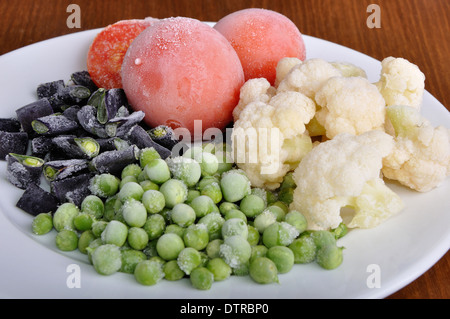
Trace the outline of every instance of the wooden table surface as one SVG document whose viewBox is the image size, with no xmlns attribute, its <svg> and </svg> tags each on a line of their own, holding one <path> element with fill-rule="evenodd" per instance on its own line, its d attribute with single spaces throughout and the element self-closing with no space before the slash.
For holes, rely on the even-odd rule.
<svg viewBox="0 0 450 319">
<path fill-rule="evenodd" d="M 426 89 L 442 103 L 446 108 L 450 110 L 450 76 L 449 54 L 450 50 L 450 0 L 260 0 L 110 0 L 106 1 L 94 0 L 11 0 L 0 2 L 0 55 L 30 44 L 54 37 L 84 30 L 103 27 L 122 19 L 151 17 L 162 18 L 177 16 L 186 16 L 205 21 L 217 21 L 222 17 L 237 10 L 253 7 L 272 9 L 289 17 L 299 28 L 302 33 L 334 42 L 351 48 L 380 60 L 388 56 L 403 57 L 418 65 L 426 77 Z M 388 297 L 394 299 L 405 298 L 450 299 L 450 253 L 448 252 L 431 269 L 401 290 Z M 68 4 L 77 4 L 80 8 L 81 28 L 68 28 L 67 19 L 72 12 L 67 12 Z M 380 28 L 369 28 L 367 22 L 373 11 L 367 12 L 368 6 L 375 3 L 380 10 Z"/>
</svg>

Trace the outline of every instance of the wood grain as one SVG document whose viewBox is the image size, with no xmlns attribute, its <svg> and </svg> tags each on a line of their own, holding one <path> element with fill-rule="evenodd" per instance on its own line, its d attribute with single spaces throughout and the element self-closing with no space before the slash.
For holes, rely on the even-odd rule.
<svg viewBox="0 0 450 319">
<path fill-rule="evenodd" d="M 151 17 L 162 18 L 174 16 L 188 16 L 204 21 L 217 21 L 227 14 L 237 10 L 252 7 L 271 9 L 286 15 L 297 25 L 302 33 L 335 42 L 366 54 L 380 60 L 388 56 L 403 57 L 418 65 L 426 76 L 426 89 L 450 111 L 450 97 L 448 93 L 450 85 L 450 65 L 448 61 L 450 49 L 450 1 L 446 0 L 260 0 L 145 0 L 113 0 L 103 1 L 81 0 L 12 0 L 0 2 L 0 55 L 24 46 L 54 37 L 84 30 L 99 28 L 123 19 Z M 393 299 L 408 298 L 450 298 L 450 255 L 447 251 L 444 257 L 429 270 L 413 282 L 389 297 Z M 81 28 L 69 29 L 66 24 L 66 20 L 69 15 L 65 10 L 70 3 L 78 4 L 81 9 Z M 378 4 L 381 10 L 381 28 L 368 28 L 366 22 L 369 15 L 366 11 L 369 4 Z"/>
</svg>

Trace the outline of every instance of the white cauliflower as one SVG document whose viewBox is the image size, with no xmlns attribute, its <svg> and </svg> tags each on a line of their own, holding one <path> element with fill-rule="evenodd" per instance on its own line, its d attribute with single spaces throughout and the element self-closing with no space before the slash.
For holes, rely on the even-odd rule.
<svg viewBox="0 0 450 319">
<path fill-rule="evenodd" d="M 419 109 L 423 100 L 425 76 L 416 65 L 403 58 L 386 57 L 382 62 L 382 67 L 380 79 L 379 81 L 375 83 L 385 100 L 387 106 L 398 105 L 407 105 Z"/>
<path fill-rule="evenodd" d="M 294 169 L 306 153 L 310 151 L 312 147 L 311 139 L 306 133 L 305 124 L 309 122 L 314 115 L 315 109 L 315 103 L 300 92 L 279 92 L 266 103 L 259 101 L 248 104 L 240 113 L 238 120 L 235 122 L 231 138 L 232 142 L 233 157 L 238 167 L 245 172 L 254 187 L 273 189 L 278 188 L 287 172 Z"/>
<path fill-rule="evenodd" d="M 383 130 L 385 119 L 385 103 L 383 98 L 375 85 L 371 84 L 366 78 L 360 77 L 341 77 L 329 78 L 315 96 L 316 102 L 321 107 L 317 112 L 315 116 L 317 120 L 325 129 L 327 137 L 331 139 L 337 135 L 344 132 L 358 135 L 368 131 L 378 129 Z"/>
<path fill-rule="evenodd" d="M 395 139 L 394 149 L 390 155 L 383 159 L 383 167 L 382 171 L 385 176 L 390 179 L 395 180 L 408 187 L 420 192 L 426 192 L 431 190 L 441 184 L 450 174 L 450 130 L 442 126 L 433 127 L 429 121 L 422 117 L 416 108 L 409 106 L 389 106 L 387 109 L 387 131 L 394 135 Z"/>
<path fill-rule="evenodd" d="M 302 60 L 299 59 L 294 57 L 285 57 L 280 60 L 277 64 L 276 70 L 276 74 L 275 87 L 277 87 L 294 66 L 298 65 L 302 63 Z"/>
<path fill-rule="evenodd" d="M 382 131 L 373 130 L 359 135 L 344 133 L 338 135 L 333 139 L 322 143 L 312 149 L 303 159 L 293 173 L 293 177 L 297 186 L 294 192 L 293 201 L 290 208 L 300 211 L 307 217 L 309 229 L 331 229 L 336 227 L 342 222 L 341 208 L 348 207 L 353 208 L 354 212 L 353 218 L 347 226 L 353 228 L 357 227 L 364 228 L 374 227 L 401 210 L 404 206 L 399 196 L 386 186 L 380 175 L 382 164 L 382 159 L 390 153 L 393 147 L 393 137 Z"/>
</svg>

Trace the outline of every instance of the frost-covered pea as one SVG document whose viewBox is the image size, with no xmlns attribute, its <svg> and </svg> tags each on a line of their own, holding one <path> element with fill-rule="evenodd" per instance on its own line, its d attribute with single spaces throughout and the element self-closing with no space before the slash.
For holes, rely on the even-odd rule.
<svg viewBox="0 0 450 319">
<path fill-rule="evenodd" d="M 49 232 L 53 229 L 53 222 L 51 214 L 47 213 L 41 213 L 39 214 L 33 218 L 32 225 L 31 229 L 32 229 L 33 234 L 39 235 L 43 235 L 48 233 Z"/>
<path fill-rule="evenodd" d="M 216 173 L 219 167 L 219 161 L 217 157 L 213 154 L 206 152 L 202 152 L 195 155 L 194 158 L 200 165 L 201 169 L 202 176 L 208 176 L 212 175 Z"/>
<path fill-rule="evenodd" d="M 86 196 L 81 203 L 80 207 L 81 211 L 90 214 L 96 218 L 98 219 L 102 217 L 104 213 L 104 204 L 103 200 L 99 197 L 91 194 L 91 195 Z"/>
<path fill-rule="evenodd" d="M 148 286 L 156 284 L 163 279 L 164 273 L 162 269 L 162 265 L 157 261 L 153 260 L 145 260 L 138 263 L 135 268 L 134 273 L 135 278 L 140 284 Z"/>
<path fill-rule="evenodd" d="M 278 205 L 270 205 L 265 209 L 271 212 L 276 216 L 276 220 L 279 222 L 284 221 L 285 217 L 286 213 L 287 215 L 287 210 L 284 209 Z"/>
<path fill-rule="evenodd" d="M 250 248 L 252 248 L 250 261 L 258 257 L 265 257 L 267 253 L 268 249 L 266 246 L 262 245 L 255 245 Z"/>
<path fill-rule="evenodd" d="M 55 238 L 55 242 L 58 249 L 62 251 L 72 251 L 78 248 L 78 236 L 76 232 L 72 230 L 66 229 L 64 229 L 57 233 L 57 234 Z"/>
<path fill-rule="evenodd" d="M 202 257 L 199 251 L 194 248 L 190 247 L 185 247 L 179 254 L 177 258 L 177 263 L 180 268 L 186 275 L 190 275 L 191 271 L 196 268 L 199 267 L 202 263 Z"/>
<path fill-rule="evenodd" d="M 55 229 L 59 232 L 64 229 L 74 229 L 73 219 L 78 215 L 80 211 L 78 207 L 74 203 L 67 202 L 60 205 L 56 210 L 53 215 L 53 224 Z"/>
<path fill-rule="evenodd" d="M 116 220 L 111 220 L 105 228 L 101 235 L 101 237 L 102 241 L 106 244 L 111 244 L 115 245 L 119 247 L 123 246 L 126 241 L 128 233 L 128 228 L 125 224 L 121 222 Z"/>
<path fill-rule="evenodd" d="M 93 224 L 96 220 L 94 216 L 88 213 L 84 212 L 80 212 L 77 216 L 74 217 L 73 222 L 74 226 L 76 230 L 83 231 L 91 229 Z"/>
<path fill-rule="evenodd" d="M 224 201 L 219 206 L 219 210 L 222 215 L 225 215 L 229 210 L 234 209 L 239 210 L 239 206 L 235 203 L 228 202 Z"/>
<path fill-rule="evenodd" d="M 303 235 L 293 241 L 287 248 L 291 249 L 294 255 L 294 263 L 299 264 L 309 263 L 314 261 L 316 257 L 317 246 L 316 246 L 312 237 L 308 235 L 303 236 Z"/>
<path fill-rule="evenodd" d="M 143 250 L 147 245 L 149 241 L 149 238 L 147 233 L 143 228 L 135 227 L 131 227 L 128 231 L 127 241 L 130 247 L 136 250 Z"/>
<path fill-rule="evenodd" d="M 248 230 L 248 234 L 247 239 L 251 246 L 256 245 L 259 243 L 261 237 L 259 231 L 253 226 L 248 224 L 247 226 Z"/>
<path fill-rule="evenodd" d="M 160 213 L 164 208 L 166 204 L 166 202 L 164 194 L 157 190 L 156 190 L 151 189 L 144 192 L 141 199 L 142 203 L 146 209 L 149 214 L 153 214 Z"/>
<path fill-rule="evenodd" d="M 160 159 L 155 159 L 151 161 L 146 165 L 144 169 L 148 179 L 156 183 L 157 184 L 161 184 L 165 182 L 171 178 L 171 175 L 169 167 L 165 160 L 158 158 Z"/>
<path fill-rule="evenodd" d="M 119 271 L 124 273 L 133 274 L 137 264 L 142 261 L 147 260 L 147 256 L 141 251 L 133 249 L 126 249 L 121 251 L 121 255 L 122 263 L 121 267 Z"/>
<path fill-rule="evenodd" d="M 311 236 L 314 241 L 314 242 L 318 249 L 325 246 L 330 245 L 336 245 L 336 239 L 334 235 L 330 232 L 326 230 L 319 230 L 315 231 L 312 231 Z"/>
<path fill-rule="evenodd" d="M 78 239 L 78 247 L 77 247 L 80 252 L 84 254 L 87 254 L 87 249 L 92 241 L 96 239 L 96 237 L 93 232 L 92 230 L 87 230 L 83 232 L 82 232 L 79 238 Z"/>
<path fill-rule="evenodd" d="M 128 226 L 133 227 L 142 227 L 146 223 L 147 217 L 147 210 L 143 203 L 134 199 L 130 199 L 123 203 L 122 208 L 121 206 L 122 211 L 122 215 L 124 219 Z"/>
<path fill-rule="evenodd" d="M 176 204 L 185 202 L 187 198 L 188 189 L 186 185 L 180 180 L 174 179 L 170 179 L 163 183 L 160 187 L 159 191 L 164 195 L 166 208 L 173 208 Z"/>
<path fill-rule="evenodd" d="M 203 150 L 202 146 L 193 146 L 186 150 L 182 156 L 188 158 L 194 159 L 197 155 L 202 153 L 203 151 Z"/>
<path fill-rule="evenodd" d="M 119 188 L 120 190 L 123 186 L 124 185 L 129 182 L 133 182 L 138 183 L 138 179 L 136 177 L 132 176 L 125 176 L 125 177 L 121 179 L 119 186 Z"/>
<path fill-rule="evenodd" d="M 289 246 L 292 242 L 299 234 L 298 230 L 293 226 L 285 222 L 275 222 L 267 227 L 264 231 L 262 239 L 265 246 L 269 248 L 275 246 Z"/>
<path fill-rule="evenodd" d="M 300 233 L 304 232 L 307 228 L 307 220 L 305 216 L 298 211 L 294 210 L 291 210 L 290 212 L 286 214 L 284 221 L 290 224 L 296 228 L 299 232 Z"/>
<path fill-rule="evenodd" d="M 128 176 L 132 176 L 136 178 L 137 179 L 142 172 L 142 169 L 139 164 L 133 163 L 134 164 L 129 164 L 122 169 L 121 175 L 121 179 L 123 179 Z"/>
<path fill-rule="evenodd" d="M 225 221 L 225 220 L 219 212 L 212 212 L 202 217 L 198 220 L 198 224 L 205 224 L 208 230 L 209 235 L 209 239 L 210 241 L 222 237 L 221 233 L 221 229 Z"/>
<path fill-rule="evenodd" d="M 166 226 L 166 222 L 163 216 L 159 214 L 153 214 L 149 216 L 148 216 L 147 220 L 143 227 L 143 228 L 147 233 L 149 237 L 149 240 L 153 240 L 158 238 L 159 237 L 164 233 Z"/>
<path fill-rule="evenodd" d="M 156 241 L 156 251 L 160 257 L 167 261 L 177 259 L 179 254 L 185 247 L 183 239 L 179 236 L 173 233 L 168 233 L 163 235 Z"/>
<path fill-rule="evenodd" d="M 268 210 L 264 210 L 262 213 L 255 217 L 253 225 L 258 231 L 262 234 L 267 227 L 277 221 L 276 216 L 272 211 Z"/>
<path fill-rule="evenodd" d="M 224 216 L 225 220 L 227 220 L 233 218 L 239 218 L 243 220 L 243 221 L 247 223 L 248 220 L 246 215 L 241 211 L 238 209 L 231 209 L 227 211 Z"/>
<path fill-rule="evenodd" d="M 141 185 L 136 182 L 126 182 L 122 187 L 118 193 L 118 197 L 121 202 L 123 203 L 128 200 L 130 199 L 134 199 L 140 201 L 144 193 L 144 191 Z"/>
<path fill-rule="evenodd" d="M 217 204 L 221 201 L 223 197 L 221 189 L 219 183 L 215 182 L 211 183 L 202 188 L 201 192 L 201 195 L 205 195 L 211 198 L 215 204 Z"/>
<path fill-rule="evenodd" d="M 278 273 L 282 274 L 289 272 L 292 268 L 294 264 L 294 255 L 293 251 L 289 248 L 285 246 L 274 246 L 269 248 L 266 254 L 266 257 L 273 261 L 278 269 Z"/>
<path fill-rule="evenodd" d="M 156 151 L 156 149 L 152 147 L 147 147 L 149 148 L 145 148 L 141 149 L 139 156 L 139 163 L 141 168 L 144 169 L 146 165 L 155 159 L 159 159 L 161 158 L 160 154 Z"/>
<path fill-rule="evenodd" d="M 209 260 L 206 266 L 207 269 L 213 273 L 214 277 L 214 281 L 221 281 L 226 279 L 230 277 L 232 270 L 230 266 L 221 258 L 214 258 L 210 260 Z"/>
<path fill-rule="evenodd" d="M 236 202 L 242 199 L 251 192 L 251 186 L 249 180 L 243 171 L 236 169 L 232 169 L 222 174 L 221 180 L 220 181 L 220 185 L 222 190 L 223 198 L 228 202 Z"/>
<path fill-rule="evenodd" d="M 231 236 L 226 238 L 220 248 L 219 254 L 229 266 L 233 268 L 237 268 L 242 265 L 248 262 L 251 256 L 251 247 L 248 241 L 244 237 L 237 235 Z"/>
<path fill-rule="evenodd" d="M 198 219 L 216 210 L 217 207 L 212 199 L 208 196 L 204 195 L 200 195 L 192 200 L 190 204 L 190 205 L 194 210 Z"/>
<path fill-rule="evenodd" d="M 190 247 L 194 248 L 198 250 L 202 250 L 206 247 L 209 242 L 209 232 L 207 226 L 204 224 L 191 224 L 186 230 L 183 237 L 184 243 L 186 247 Z"/>
<path fill-rule="evenodd" d="M 92 262 L 95 269 L 99 274 L 106 275 L 110 275 L 119 271 L 122 265 L 122 261 L 120 248 L 118 246 L 111 244 L 105 244 L 95 248 L 92 254 Z"/>
<path fill-rule="evenodd" d="M 90 190 L 92 194 L 100 197 L 105 198 L 115 195 L 119 191 L 120 179 L 115 176 L 109 173 L 105 173 L 94 176 L 91 180 L 90 185 Z"/>
<path fill-rule="evenodd" d="M 179 203 L 174 206 L 171 212 L 171 216 L 172 222 L 182 227 L 186 227 L 189 226 L 195 222 L 196 218 L 196 214 L 193 208 L 190 206 L 184 203 Z"/>
<path fill-rule="evenodd" d="M 216 258 L 220 256 L 219 251 L 220 253 L 220 245 L 224 243 L 223 239 L 218 238 L 218 239 L 211 240 L 208 244 L 205 250 L 205 251 L 207 255 L 210 259 Z"/>
<path fill-rule="evenodd" d="M 170 281 L 174 281 L 182 279 L 185 275 L 185 274 L 180 268 L 178 265 L 176 260 L 170 260 L 163 265 L 163 271 L 165 275 L 165 279 Z"/>
<path fill-rule="evenodd" d="M 341 265 L 343 261 L 343 247 L 339 247 L 334 244 L 328 244 L 321 247 L 317 250 L 316 258 L 316 262 L 323 268 L 329 270 L 335 269 Z"/>
<path fill-rule="evenodd" d="M 232 218 L 227 220 L 223 223 L 221 231 L 223 239 L 225 239 L 228 237 L 233 236 L 237 236 L 235 235 L 241 236 L 245 239 L 247 239 L 248 235 L 248 227 L 246 223 L 240 218 Z"/>
<path fill-rule="evenodd" d="M 259 196 L 252 194 L 248 194 L 250 195 L 247 195 L 241 200 L 240 205 L 240 209 L 247 217 L 252 218 L 253 218 L 258 215 L 266 208 L 266 204 L 264 200 Z"/>
<path fill-rule="evenodd" d="M 192 200 L 201 195 L 199 190 L 193 189 L 188 189 L 188 192 L 187 197 L 185 203 L 189 204 L 193 201 Z"/>
<path fill-rule="evenodd" d="M 201 168 L 198 162 L 191 158 L 181 156 L 165 159 L 173 176 L 173 178 L 182 180 L 188 187 L 194 186 L 200 180 L 201 176 Z"/>
<path fill-rule="evenodd" d="M 164 231 L 164 233 L 174 233 L 182 237 L 184 236 L 184 231 L 185 233 L 186 228 L 180 226 L 176 224 L 169 224 L 171 225 L 167 225 Z"/>
<path fill-rule="evenodd" d="M 100 237 L 102 232 L 103 232 L 106 227 L 108 223 L 109 222 L 102 220 L 98 220 L 100 221 L 95 221 L 92 225 L 92 229 L 91 227 L 92 232 L 96 238 Z"/>
<path fill-rule="evenodd" d="M 193 287 L 200 290 L 208 290 L 211 288 L 212 284 L 214 281 L 214 277 L 213 273 L 208 270 L 207 268 L 203 267 L 198 267 L 192 271 L 190 276 L 190 280 Z"/>
<path fill-rule="evenodd" d="M 148 190 L 159 190 L 159 185 L 149 180 L 143 180 L 138 183 L 140 184 L 144 191 L 144 192 Z"/>
<path fill-rule="evenodd" d="M 268 284 L 278 282 L 278 271 L 276 266 L 273 261 L 266 257 L 258 257 L 250 262 L 249 270 L 249 274 L 252 279 L 256 282 L 262 284 Z"/>
</svg>

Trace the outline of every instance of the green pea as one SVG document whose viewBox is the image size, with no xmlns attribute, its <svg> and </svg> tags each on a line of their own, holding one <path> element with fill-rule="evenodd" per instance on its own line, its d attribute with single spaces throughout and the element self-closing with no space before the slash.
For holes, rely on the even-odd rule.
<svg viewBox="0 0 450 319">
<path fill-rule="evenodd" d="M 165 197 L 160 191 L 156 190 L 148 190 L 143 193 L 142 200 L 142 202 L 144 206 L 149 214 L 153 214 L 160 213 L 164 208 L 166 204 Z"/>
<path fill-rule="evenodd" d="M 56 210 L 53 215 L 53 224 L 55 229 L 59 232 L 64 229 L 74 229 L 73 219 L 80 213 L 79 209 L 76 205 L 72 203 L 67 202 L 60 205 Z"/>
<path fill-rule="evenodd" d="M 136 182 L 128 182 L 123 185 L 118 194 L 118 196 L 119 200 L 123 203 L 130 199 L 134 199 L 138 201 L 140 201 L 141 200 L 144 193 L 144 191 L 141 185 Z"/>
<path fill-rule="evenodd" d="M 266 257 L 266 256 L 268 249 L 268 248 L 263 245 L 255 245 L 250 248 L 252 248 L 250 261 L 258 257 Z"/>
<path fill-rule="evenodd" d="M 116 195 L 109 197 L 105 200 L 104 207 L 105 207 L 104 210 L 103 218 L 106 222 L 107 221 L 113 220 L 116 213 L 116 206 L 119 202 L 121 204 L 120 200 L 118 199 Z"/>
<path fill-rule="evenodd" d="M 140 184 L 144 191 L 144 192 L 148 190 L 159 190 L 159 185 L 149 180 L 143 180 L 138 183 Z"/>
<path fill-rule="evenodd" d="M 122 214 L 124 219 L 128 226 L 133 227 L 143 227 L 147 220 L 147 210 L 143 203 L 134 199 L 130 199 L 125 202 L 122 206 Z"/>
<path fill-rule="evenodd" d="M 230 277 L 232 270 L 230 266 L 221 258 L 214 258 L 210 260 L 209 260 L 206 267 L 209 271 L 213 273 L 214 277 L 214 281 L 221 281 L 226 279 Z"/>
<path fill-rule="evenodd" d="M 341 265 L 343 261 L 343 247 L 339 247 L 333 244 L 329 244 L 322 246 L 317 250 L 316 261 L 322 268 L 329 270 L 335 269 Z"/>
<path fill-rule="evenodd" d="M 163 265 L 163 271 L 165 275 L 165 277 L 164 278 L 170 281 L 174 281 L 182 279 L 185 275 L 185 274 L 180 268 L 178 265 L 176 260 L 170 260 Z"/>
<path fill-rule="evenodd" d="M 145 168 L 146 165 L 155 159 L 159 159 L 161 158 L 159 153 L 152 147 L 148 147 L 150 148 L 145 148 L 141 149 L 139 157 L 139 163 L 141 167 L 141 168 Z"/>
<path fill-rule="evenodd" d="M 293 210 L 288 213 L 287 213 L 285 217 L 285 221 L 295 227 L 299 232 L 300 233 L 304 232 L 307 228 L 307 220 L 305 216 L 299 212 L 295 210 Z"/>
<path fill-rule="evenodd" d="M 228 202 L 224 201 L 219 206 L 219 211 L 220 211 L 222 215 L 226 215 L 226 214 L 229 210 L 236 209 L 234 210 L 239 210 L 239 206 L 235 203 Z"/>
<path fill-rule="evenodd" d="M 202 176 L 208 176 L 213 175 L 218 171 L 219 165 L 219 161 L 217 157 L 213 154 L 206 152 L 201 152 L 203 153 L 196 154 L 194 158 L 196 161 L 200 163 L 201 170 Z"/>
<path fill-rule="evenodd" d="M 294 255 L 294 263 L 299 264 L 309 263 L 314 261 L 316 257 L 316 252 L 317 248 L 313 238 L 309 236 L 301 236 L 293 241 L 288 247 L 291 249 Z"/>
<path fill-rule="evenodd" d="M 72 230 L 66 229 L 64 229 L 57 233 L 55 240 L 56 245 L 59 250 L 64 251 L 72 251 L 78 248 L 78 236 L 76 232 Z"/>
<path fill-rule="evenodd" d="M 248 262 L 251 256 L 251 247 L 248 241 L 243 237 L 239 235 L 236 235 L 225 238 L 223 243 L 220 247 L 219 254 L 230 267 L 235 268 L 239 267 L 239 266 Z"/>
<path fill-rule="evenodd" d="M 248 220 L 246 215 L 241 211 L 238 209 L 230 209 L 225 213 L 224 217 L 226 221 L 227 220 L 233 218 L 239 218 L 243 220 L 243 221 L 247 223 Z"/>
<path fill-rule="evenodd" d="M 135 227 L 131 227 L 128 231 L 127 241 L 131 248 L 135 249 L 136 250 L 143 250 L 147 245 L 149 241 L 149 238 L 147 233 L 143 228 Z"/>
<path fill-rule="evenodd" d="M 182 227 L 186 227 L 194 223 L 196 219 L 196 214 L 194 209 L 190 206 L 184 203 L 179 203 L 174 206 L 171 212 L 171 218 L 174 223 Z"/>
<path fill-rule="evenodd" d="M 247 225 L 242 219 L 238 218 L 232 218 L 227 220 L 223 223 L 221 233 L 222 231 L 222 236 L 225 240 L 228 237 L 237 235 L 241 236 L 245 239 L 247 239 L 248 235 L 248 227 Z"/>
<path fill-rule="evenodd" d="M 173 176 L 173 178 L 181 180 L 189 187 L 193 186 L 200 180 L 201 176 L 201 168 L 199 163 L 193 159 L 181 156 L 176 156 L 178 157 L 168 158 L 166 161 Z"/>
<path fill-rule="evenodd" d="M 226 172 L 222 174 L 222 179 L 221 177 L 220 185 L 222 190 L 223 198 L 228 202 L 235 202 L 239 201 L 245 197 L 246 195 L 250 194 L 251 190 L 250 182 L 246 175 L 242 171 L 235 169 Z"/>
<path fill-rule="evenodd" d="M 179 236 L 173 233 L 164 234 L 157 240 L 156 247 L 157 252 L 160 257 L 167 261 L 177 259 L 179 254 L 185 247 L 183 239 Z"/>
<path fill-rule="evenodd" d="M 101 234 L 107 226 L 108 222 L 104 221 L 105 220 L 101 220 L 99 221 L 95 221 L 92 225 L 92 231 L 93 235 L 97 238 L 101 236 Z"/>
<path fill-rule="evenodd" d="M 209 232 L 207 226 L 204 224 L 193 224 L 188 227 L 185 232 L 183 238 L 186 247 L 190 247 L 194 248 L 198 250 L 202 250 L 206 247 L 209 242 Z"/>
<path fill-rule="evenodd" d="M 187 198 L 188 189 L 186 185 L 181 180 L 173 179 L 169 179 L 161 185 L 159 191 L 164 195 L 166 208 L 173 208 L 176 204 L 185 202 Z"/>
<path fill-rule="evenodd" d="M 283 202 L 287 205 L 291 204 L 293 201 L 295 188 L 283 188 L 285 189 L 281 189 L 278 195 L 278 197 L 279 201 Z"/>
<path fill-rule="evenodd" d="M 120 180 L 115 176 L 109 173 L 102 173 L 104 174 L 97 175 L 92 178 L 90 184 L 90 189 L 93 195 L 105 198 L 115 195 L 119 191 Z"/>
<path fill-rule="evenodd" d="M 94 234 L 92 230 L 87 230 L 83 232 L 82 232 L 78 240 L 78 247 L 77 247 L 80 252 L 84 254 L 87 254 L 87 249 L 92 241 L 96 239 L 96 237 Z"/>
<path fill-rule="evenodd" d="M 195 198 L 201 195 L 199 190 L 193 189 L 188 189 L 188 192 L 187 197 L 185 203 L 190 204 L 194 198 Z"/>
<path fill-rule="evenodd" d="M 81 212 L 76 216 L 74 217 L 73 222 L 74 225 L 76 230 L 83 231 L 92 229 L 92 224 L 96 221 L 94 216 L 88 213 L 82 212 Z"/>
<path fill-rule="evenodd" d="M 164 231 L 164 233 L 174 233 L 181 237 L 181 239 L 184 235 L 186 228 L 180 226 L 176 224 L 169 224 L 171 225 L 167 225 Z"/>
<path fill-rule="evenodd" d="M 195 198 L 191 201 L 190 206 L 194 209 L 197 218 L 200 218 L 207 215 L 215 210 L 216 206 L 214 202 L 210 197 L 205 195 L 202 195 Z"/>
<path fill-rule="evenodd" d="M 149 258 L 156 256 L 158 256 L 158 253 L 156 248 L 157 242 L 159 238 L 158 239 L 150 240 L 149 241 L 148 245 L 142 250 L 146 255 Z"/>
<path fill-rule="evenodd" d="M 185 247 L 179 254 L 177 258 L 177 263 L 179 267 L 186 275 L 190 275 L 191 271 L 196 268 L 199 267 L 202 263 L 202 257 L 199 251 L 191 247 Z"/>
<path fill-rule="evenodd" d="M 344 223 L 340 223 L 340 225 L 336 228 L 331 230 L 331 233 L 335 236 L 336 240 L 341 238 L 345 236 L 348 232 L 348 228 L 347 227 Z"/>
<path fill-rule="evenodd" d="M 208 232 L 210 241 L 219 238 L 221 238 L 221 230 L 225 221 L 225 220 L 219 212 L 211 212 L 198 220 L 198 224 L 202 224 L 206 225 Z"/>
<path fill-rule="evenodd" d="M 218 168 L 217 173 L 221 173 L 220 174 L 228 171 L 232 169 L 234 163 L 233 160 L 231 152 L 227 152 L 219 151 L 220 152 L 216 152 L 215 154 L 218 159 L 219 165 L 218 163 Z"/>
<path fill-rule="evenodd" d="M 214 281 L 214 274 L 206 268 L 204 267 L 198 267 L 191 272 L 190 276 L 190 280 L 193 287 L 200 290 L 208 290 L 211 288 L 212 284 Z"/>
<path fill-rule="evenodd" d="M 95 269 L 99 274 L 106 275 L 110 275 L 119 271 L 122 265 L 121 251 L 118 246 L 111 244 L 105 244 L 98 247 L 93 251 L 92 256 L 92 262 Z"/>
<path fill-rule="evenodd" d="M 266 228 L 263 233 L 263 242 L 265 246 L 269 248 L 275 246 L 286 246 L 290 245 L 295 238 L 300 234 L 295 227 L 285 222 L 275 222 Z"/>
<path fill-rule="evenodd" d="M 271 212 L 276 216 L 276 220 L 279 222 L 284 221 L 286 213 L 288 212 L 278 205 L 270 205 L 265 209 Z"/>
<path fill-rule="evenodd" d="M 247 217 L 252 218 L 253 218 L 261 213 L 266 207 L 265 201 L 259 196 L 252 194 L 248 194 L 250 195 L 247 195 L 241 200 L 240 205 L 240 209 Z"/>
<path fill-rule="evenodd" d="M 273 261 L 266 257 L 258 257 L 250 262 L 249 270 L 249 274 L 252 279 L 256 282 L 262 284 L 268 284 L 278 282 L 278 271 L 276 265 Z"/>
<path fill-rule="evenodd" d="M 48 233 L 49 232 L 53 229 L 53 222 L 51 214 L 47 213 L 40 213 L 33 218 L 32 224 L 31 226 L 33 234 L 39 235 L 43 235 Z"/>
<path fill-rule="evenodd" d="M 259 243 L 260 239 L 260 234 L 256 228 L 250 225 L 247 225 L 248 231 L 247 241 L 249 242 L 251 246 L 257 245 Z"/>
<path fill-rule="evenodd" d="M 272 211 L 268 210 L 264 210 L 262 213 L 255 217 L 254 222 L 254 227 L 262 234 L 267 227 L 277 221 L 276 216 Z"/>
<path fill-rule="evenodd" d="M 128 176 L 132 176 L 136 178 L 137 179 L 141 173 L 142 172 L 142 168 L 137 164 L 130 164 L 126 166 L 125 166 L 122 171 L 121 174 L 121 179 L 123 179 Z"/>
<path fill-rule="evenodd" d="M 216 258 L 220 256 L 220 244 L 221 246 L 224 242 L 223 239 L 217 238 L 218 239 L 211 240 L 208 244 L 205 250 L 207 255 L 210 259 Z"/>
<path fill-rule="evenodd" d="M 108 223 L 101 235 L 101 238 L 105 244 L 113 244 L 120 247 L 124 245 L 126 241 L 128 233 L 128 227 L 123 223 L 119 221 L 113 220 Z"/>
<path fill-rule="evenodd" d="M 275 264 L 279 273 L 281 274 L 289 272 L 292 268 L 294 264 L 294 254 L 292 250 L 285 246 L 274 246 L 270 248 L 269 248 L 267 252 L 266 257 L 273 261 Z"/>
<path fill-rule="evenodd" d="M 96 249 L 102 245 L 103 245 L 103 240 L 102 242 L 101 238 L 97 238 L 91 241 L 86 249 L 86 254 L 87 252 L 89 262 L 92 264 L 92 257 L 93 253 L 95 250 Z"/>
<path fill-rule="evenodd" d="M 159 214 L 153 214 L 148 217 L 146 222 L 143 227 L 143 228 L 147 233 L 149 237 L 149 240 L 157 239 L 159 237 L 164 233 L 166 225 L 166 222 L 163 216 Z"/>
<path fill-rule="evenodd" d="M 169 167 L 167 163 L 162 159 L 154 159 L 147 164 L 144 169 L 147 176 L 149 180 L 150 180 L 157 184 L 162 184 L 167 181 L 171 178 L 171 175 Z"/>
<path fill-rule="evenodd" d="M 248 276 L 249 274 L 249 272 L 250 260 L 241 264 L 236 267 L 232 268 L 232 274 L 236 276 Z"/>
<path fill-rule="evenodd" d="M 129 182 L 133 182 L 138 183 L 138 179 L 134 176 L 126 176 L 120 181 L 119 188 L 120 190 L 123 186 L 124 185 Z"/>
<path fill-rule="evenodd" d="M 142 261 L 147 260 L 147 256 L 141 251 L 133 249 L 127 249 L 121 251 L 121 259 L 122 263 L 121 267 L 119 271 L 124 273 L 133 274 L 134 274 L 135 269 L 137 264 Z"/>
<path fill-rule="evenodd" d="M 205 195 L 211 198 L 215 204 L 217 204 L 221 201 L 223 197 L 221 189 L 219 183 L 215 182 L 214 182 L 202 188 L 201 192 L 201 195 Z"/>
<path fill-rule="evenodd" d="M 135 278 L 140 284 L 148 286 L 157 284 L 164 276 L 164 273 L 162 269 L 162 265 L 158 262 L 153 260 L 145 260 L 138 263 L 135 268 L 134 273 Z"/>
<path fill-rule="evenodd" d="M 318 249 L 325 246 L 330 245 L 334 245 L 336 244 L 336 240 L 335 236 L 331 232 L 324 230 L 316 230 L 318 231 L 313 231 L 311 234 L 312 239 L 313 237 L 314 242 Z"/>
</svg>

